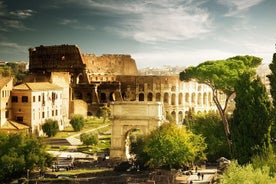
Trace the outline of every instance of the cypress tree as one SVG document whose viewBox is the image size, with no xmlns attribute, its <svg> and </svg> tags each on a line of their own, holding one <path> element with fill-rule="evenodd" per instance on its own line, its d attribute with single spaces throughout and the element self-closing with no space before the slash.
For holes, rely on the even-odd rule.
<svg viewBox="0 0 276 184">
<path fill-rule="evenodd" d="M 240 164 L 245 164 L 249 162 L 254 155 L 268 153 L 271 149 L 270 139 L 271 117 L 272 106 L 267 93 L 265 86 L 261 83 L 260 78 L 252 79 L 252 75 L 246 73 L 241 75 L 240 79 L 235 87 L 236 95 L 235 101 L 236 103 L 236 107 L 233 114 L 233 119 L 230 128 L 232 132 L 232 153 L 235 159 L 237 159 Z"/>
<path fill-rule="evenodd" d="M 275 123 L 276 116 L 275 112 L 276 102 L 276 53 L 274 53 L 273 56 L 272 62 L 269 66 L 270 70 L 271 70 L 271 74 L 269 75 L 268 76 L 270 83 L 270 90 L 271 96 L 273 100 L 273 104 L 274 108 L 273 112 L 274 112 L 273 114 L 274 118 L 273 118 L 274 120 L 272 126 L 271 132 L 271 136 L 274 138 L 276 138 L 276 121 Z"/>
</svg>

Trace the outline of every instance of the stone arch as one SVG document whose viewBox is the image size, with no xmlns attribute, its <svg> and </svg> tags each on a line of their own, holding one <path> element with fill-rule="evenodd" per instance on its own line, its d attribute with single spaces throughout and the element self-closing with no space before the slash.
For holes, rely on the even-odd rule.
<svg viewBox="0 0 276 184">
<path fill-rule="evenodd" d="M 156 102 L 161 102 L 161 94 L 160 93 L 156 93 Z"/>
<path fill-rule="evenodd" d="M 202 94 L 200 93 L 198 93 L 197 98 L 197 105 L 202 105 Z"/>
<path fill-rule="evenodd" d="M 171 97 L 171 105 L 176 105 L 176 95 L 173 93 Z"/>
<path fill-rule="evenodd" d="M 166 93 L 164 93 L 164 97 L 163 102 L 167 104 L 168 102 L 169 104 L 169 95 L 166 91 Z"/>
<path fill-rule="evenodd" d="M 110 117 L 112 128 L 112 132 L 110 152 L 110 158 L 117 158 L 123 160 L 127 160 L 125 143 L 128 133 L 134 129 L 138 129 L 142 131 L 145 135 L 149 133 L 156 128 L 162 124 L 163 120 L 163 113 L 162 109 L 163 109 L 162 103 L 158 102 L 115 102 L 110 104 L 111 112 L 112 116 Z"/>
<path fill-rule="evenodd" d="M 144 93 L 139 93 L 139 101 L 144 101 Z"/>
<path fill-rule="evenodd" d="M 100 93 L 100 102 L 102 103 L 106 103 L 107 102 L 107 98 L 105 93 L 101 92 L 103 93 Z"/>
<path fill-rule="evenodd" d="M 92 95 L 89 91 L 86 95 L 86 99 L 87 103 L 91 103 L 92 101 Z"/>
<path fill-rule="evenodd" d="M 208 97 L 206 92 L 204 92 L 203 97 L 203 104 L 205 105 L 209 104 L 206 102 L 208 101 Z"/>
<path fill-rule="evenodd" d="M 82 83 L 84 83 L 84 78 L 82 73 L 78 74 L 76 81 L 77 84 Z"/>
<path fill-rule="evenodd" d="M 176 112 L 174 111 L 172 111 L 171 114 L 175 121 L 176 121 Z"/>
<path fill-rule="evenodd" d="M 185 102 L 188 103 L 189 103 L 189 95 L 190 97 L 189 93 L 186 93 L 185 96 Z"/>
<path fill-rule="evenodd" d="M 109 101 L 113 102 L 114 101 L 116 100 L 115 96 L 115 92 L 111 92 L 109 96 Z"/>
<path fill-rule="evenodd" d="M 124 136 L 125 137 L 124 146 L 125 150 L 124 148 L 125 155 L 128 161 L 131 157 L 132 159 L 132 155 L 130 154 L 130 150 L 131 142 L 134 140 L 130 140 L 133 138 L 131 136 L 133 132 L 138 132 L 139 130 L 139 134 L 143 135 L 145 134 L 144 131 L 146 130 L 140 129 L 142 127 L 136 126 L 138 127 L 133 126 L 135 127 L 130 127 L 130 129 L 129 130 L 125 130 L 126 132 Z"/>
<path fill-rule="evenodd" d="M 178 104 L 181 105 L 182 105 L 183 95 L 182 93 L 179 93 L 178 98 Z"/>
<path fill-rule="evenodd" d="M 153 101 L 153 93 L 149 92 L 147 96 L 147 101 Z"/>
<path fill-rule="evenodd" d="M 192 104 L 195 104 L 196 102 L 196 94 L 194 93 L 192 93 L 191 100 Z"/>
<path fill-rule="evenodd" d="M 180 111 L 178 113 L 178 123 L 182 122 L 181 123 L 182 125 L 183 119 L 183 113 L 184 112 Z"/>
</svg>

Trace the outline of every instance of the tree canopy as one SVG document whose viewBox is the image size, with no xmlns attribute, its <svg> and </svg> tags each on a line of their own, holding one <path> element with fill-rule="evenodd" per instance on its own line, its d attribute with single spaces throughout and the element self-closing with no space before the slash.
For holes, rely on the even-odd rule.
<svg viewBox="0 0 276 184">
<path fill-rule="evenodd" d="M 272 110 L 272 105 L 269 99 L 265 86 L 261 82 L 259 78 L 253 78 L 250 74 L 244 73 L 237 82 L 235 87 L 236 95 L 235 101 L 236 103 L 236 107 L 233 114 L 233 122 L 230 123 L 230 127 L 232 134 L 232 153 L 235 159 L 237 159 L 239 163 L 244 164 L 248 163 L 254 155 L 265 154 L 271 150 L 270 137 L 270 130 L 272 122 L 271 116 Z"/>
<path fill-rule="evenodd" d="M 150 133 L 145 139 L 142 151 L 144 155 L 149 159 L 146 164 L 150 167 L 154 168 L 158 167 L 171 168 L 175 168 L 179 167 L 188 166 L 191 162 L 196 161 L 204 160 L 206 159 L 204 151 L 206 149 L 206 145 L 203 138 L 201 136 L 193 134 L 192 132 L 186 130 L 185 127 L 179 127 L 173 123 L 165 123 Z"/>
<path fill-rule="evenodd" d="M 268 76 L 270 83 L 270 93 L 272 97 L 273 101 L 274 111 L 272 112 L 274 112 L 273 116 L 274 114 L 274 119 L 271 130 L 271 137 L 272 135 L 273 139 L 276 139 L 276 120 L 275 122 L 276 116 L 276 110 L 275 112 L 276 104 L 276 53 L 274 53 L 273 56 L 272 62 L 269 66 L 270 70 L 271 70 L 271 74 L 269 75 Z"/>
<path fill-rule="evenodd" d="M 59 130 L 59 126 L 57 120 L 49 119 L 48 118 L 42 126 L 42 129 L 45 134 L 49 137 L 55 136 Z"/>
<path fill-rule="evenodd" d="M 50 166 L 53 159 L 46 151 L 45 144 L 44 146 L 43 142 L 33 137 L 30 137 L 19 134 L 10 134 L 0 133 L 0 166 L 1 164 L 0 171 L 0 181 L 8 180 L 12 178 L 17 178 L 25 174 L 27 170 L 39 169 L 43 170 L 46 166 Z"/>
<path fill-rule="evenodd" d="M 189 123 L 191 130 L 194 134 L 201 135 L 205 138 L 205 142 L 207 145 L 206 153 L 208 161 L 216 161 L 219 157 L 223 156 L 230 159 L 230 155 L 227 148 L 227 141 L 224 134 L 223 129 L 223 125 L 220 118 L 218 114 L 214 112 L 210 112 L 208 113 L 202 113 L 195 115 L 194 115 L 190 118 Z"/>
<path fill-rule="evenodd" d="M 180 80 L 186 81 L 195 80 L 200 83 L 206 84 L 212 89 L 213 93 L 213 100 L 219 111 L 224 127 L 224 131 L 226 135 L 229 147 L 230 150 L 231 146 L 231 139 L 228 120 L 226 116 L 226 110 L 229 99 L 234 93 L 234 87 L 241 74 L 245 72 L 245 71 L 250 73 L 253 75 L 256 73 L 255 68 L 261 64 L 262 59 L 254 56 L 235 56 L 225 60 L 207 61 L 198 65 L 199 66 L 193 67 L 194 66 L 189 67 L 180 73 Z M 220 102 L 218 96 L 220 91 L 226 95 L 226 99 L 224 103 Z"/>
</svg>

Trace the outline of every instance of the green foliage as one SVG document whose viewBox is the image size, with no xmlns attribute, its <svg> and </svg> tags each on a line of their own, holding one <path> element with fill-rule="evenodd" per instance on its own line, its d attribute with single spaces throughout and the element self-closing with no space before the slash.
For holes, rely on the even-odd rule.
<svg viewBox="0 0 276 184">
<path fill-rule="evenodd" d="M 77 114 L 76 114 L 72 116 L 70 122 L 69 122 L 73 128 L 75 132 L 76 131 L 81 131 L 83 129 L 84 125 L 84 119 L 83 115 Z"/>
<path fill-rule="evenodd" d="M 269 175 L 269 168 L 267 167 L 258 168 L 254 169 L 252 165 L 250 164 L 243 166 L 238 165 L 238 164 L 235 160 L 233 163 L 232 161 L 230 165 L 227 169 L 222 176 L 221 181 L 222 184 L 249 184 L 253 183 L 260 184 L 272 184 L 276 183 L 276 178 L 271 178 Z"/>
<path fill-rule="evenodd" d="M 12 178 L 17 178 L 21 176 L 26 174 L 27 169 L 32 170 L 38 168 L 43 169 L 47 166 L 50 166 L 53 159 L 46 151 L 45 147 L 43 142 L 33 137 L 29 137 L 18 134 L 8 134 L 0 133 L 0 166 L 1 164 L 0 171 L 0 181 L 6 181 Z"/>
<path fill-rule="evenodd" d="M 276 105 L 276 53 L 274 53 L 273 56 L 272 62 L 269 66 L 270 70 L 271 70 L 271 74 L 269 75 L 268 76 L 270 83 L 270 93 L 272 97 L 273 101 L 274 108 L 273 113 L 274 111 L 273 116 L 274 116 L 271 131 L 271 137 L 275 139 L 276 139 L 276 113 L 275 109 Z"/>
<path fill-rule="evenodd" d="M 269 167 L 269 172 L 270 176 L 275 176 L 276 172 L 276 164 L 275 159 L 276 161 L 276 155 L 271 152 L 267 153 L 269 154 L 265 154 L 255 155 L 252 159 L 252 164 L 255 169 L 264 167 L 265 166 Z"/>
<path fill-rule="evenodd" d="M 229 124 L 226 113 L 226 109 L 228 104 L 228 101 L 231 95 L 234 94 L 234 87 L 241 74 L 248 71 L 251 75 L 256 73 L 255 68 L 261 64 L 262 59 L 257 57 L 251 56 L 237 56 L 235 57 L 229 58 L 225 60 L 209 61 L 202 63 L 195 67 L 191 66 L 186 69 L 180 73 L 180 79 L 184 81 L 188 81 L 193 79 L 200 83 L 208 85 L 213 91 L 213 100 L 219 111 L 224 126 L 224 130 L 228 144 L 230 150 L 231 148 L 231 136 L 229 128 Z M 221 90 L 226 96 L 226 102 L 220 102 L 218 95 Z"/>
<path fill-rule="evenodd" d="M 106 106 L 103 106 L 98 109 L 97 110 L 96 115 L 98 118 L 103 117 L 103 122 L 104 124 L 106 120 L 111 114 L 111 110 L 108 106 L 104 105 Z"/>
<path fill-rule="evenodd" d="M 83 144 L 87 146 L 87 147 L 91 145 L 97 145 L 98 143 L 99 138 L 98 140 L 98 134 L 96 133 L 83 133 L 80 135 L 80 139 L 83 143 Z"/>
<path fill-rule="evenodd" d="M 175 119 L 174 118 L 170 113 L 166 113 L 166 120 L 167 120 L 171 123 L 175 123 Z"/>
<path fill-rule="evenodd" d="M 177 168 L 181 167 L 186 166 L 190 163 L 196 160 L 203 160 L 206 158 L 204 152 L 206 145 L 203 138 L 188 131 L 183 127 L 179 127 L 175 124 L 171 123 L 165 123 L 153 131 L 149 135 L 145 137 L 144 141 L 141 139 L 143 143 L 142 147 L 137 147 L 137 150 L 139 150 L 138 157 L 142 158 L 143 161 L 147 160 L 146 164 L 152 168 L 160 167 L 167 168 Z"/>
<path fill-rule="evenodd" d="M 233 114 L 233 121 L 230 127 L 232 132 L 233 142 L 232 151 L 234 158 L 238 160 L 239 163 L 244 164 L 248 163 L 254 155 L 265 154 L 271 151 L 270 136 L 271 118 L 272 106 L 267 94 L 265 86 L 261 82 L 259 78 L 255 79 L 249 74 L 246 73 L 241 76 L 235 87 L 236 95 L 235 101 L 236 103 L 236 108 Z"/>
<path fill-rule="evenodd" d="M 47 133 L 45 134 L 49 137 L 55 136 L 59 130 L 59 126 L 57 120 L 49 119 L 48 118 L 42 126 L 42 129 L 44 133 Z"/>
<path fill-rule="evenodd" d="M 207 159 L 210 161 L 214 161 L 223 156 L 229 158 L 230 156 L 227 146 L 227 141 L 223 132 L 223 126 L 221 122 L 221 120 L 218 114 L 214 112 L 211 112 L 207 114 L 204 113 L 196 115 L 194 115 L 189 119 L 190 123 L 191 130 L 194 134 L 201 135 L 205 138 L 205 141 L 207 145 L 206 153 L 207 155 Z"/>
</svg>

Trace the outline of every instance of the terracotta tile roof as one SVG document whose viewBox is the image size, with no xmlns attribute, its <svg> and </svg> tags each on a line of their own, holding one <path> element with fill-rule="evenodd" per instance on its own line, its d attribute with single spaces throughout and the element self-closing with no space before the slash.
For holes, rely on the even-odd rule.
<svg viewBox="0 0 276 184">
<path fill-rule="evenodd" d="M 12 81 L 12 77 L 0 77 L 0 89 L 2 89 L 11 79 Z"/>
<path fill-rule="evenodd" d="M 17 86 L 16 86 L 12 89 L 19 90 L 26 90 L 39 91 L 56 90 L 60 90 L 63 88 L 59 86 L 48 82 L 34 82 L 32 83 L 27 83 L 21 84 Z"/>
</svg>

